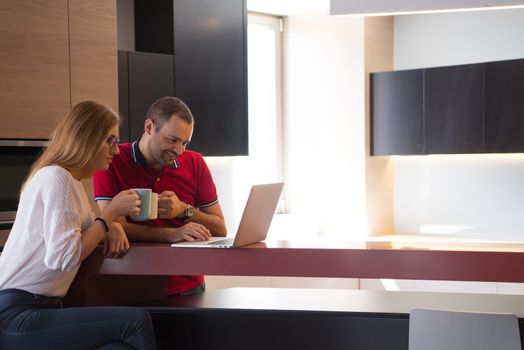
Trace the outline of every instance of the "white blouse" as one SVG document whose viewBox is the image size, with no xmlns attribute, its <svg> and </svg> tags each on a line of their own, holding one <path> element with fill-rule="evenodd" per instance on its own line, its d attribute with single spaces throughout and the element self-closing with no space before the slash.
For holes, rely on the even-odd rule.
<svg viewBox="0 0 524 350">
<path fill-rule="evenodd" d="M 60 297 L 64 296 L 69 288 L 80 266 L 80 258 L 82 249 L 81 232 L 91 225 L 94 219 L 89 200 L 80 181 L 74 179 L 68 171 L 58 166 L 48 166 L 39 170 L 27 184 L 21 196 L 14 224 L 0 258 L 0 289 L 16 288 L 40 295 Z"/>
</svg>

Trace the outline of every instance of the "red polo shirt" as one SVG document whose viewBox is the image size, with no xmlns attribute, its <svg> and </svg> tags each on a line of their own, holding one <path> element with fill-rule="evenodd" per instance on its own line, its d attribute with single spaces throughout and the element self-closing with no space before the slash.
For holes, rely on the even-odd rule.
<svg viewBox="0 0 524 350">
<path fill-rule="evenodd" d="M 187 150 L 177 158 L 176 162 L 170 167 L 164 167 L 160 172 L 146 164 L 145 159 L 138 146 L 138 141 L 119 145 L 120 153 L 114 157 L 108 171 L 97 171 L 94 175 L 94 194 L 96 200 L 110 200 L 121 191 L 132 188 L 151 188 L 153 192 L 160 193 L 167 190 L 174 192 L 180 200 L 197 208 L 204 208 L 218 203 L 216 188 L 209 170 L 201 154 Z M 204 283 L 204 276 L 167 276 L 167 294 L 171 295 L 190 290 Z M 185 223 L 178 219 L 159 219 L 136 222 L 127 217 L 127 222 L 154 227 L 180 227 Z"/>
</svg>

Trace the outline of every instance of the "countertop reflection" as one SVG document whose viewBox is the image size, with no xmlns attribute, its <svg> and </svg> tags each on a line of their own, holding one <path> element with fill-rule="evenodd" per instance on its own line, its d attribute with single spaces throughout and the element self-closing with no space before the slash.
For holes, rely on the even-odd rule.
<svg viewBox="0 0 524 350">
<path fill-rule="evenodd" d="M 524 242 L 490 241 L 473 240 L 461 238 L 453 238 L 428 236 L 406 235 L 389 235 L 383 236 L 370 237 L 362 240 L 346 240 L 317 237 L 305 240 L 276 240 L 259 243 L 248 247 L 261 248 L 261 247 L 274 248 L 294 248 L 313 249 L 317 248 L 324 249 L 359 249 L 382 250 L 431 250 L 454 251 L 481 251 L 504 252 L 524 252 Z"/>
</svg>

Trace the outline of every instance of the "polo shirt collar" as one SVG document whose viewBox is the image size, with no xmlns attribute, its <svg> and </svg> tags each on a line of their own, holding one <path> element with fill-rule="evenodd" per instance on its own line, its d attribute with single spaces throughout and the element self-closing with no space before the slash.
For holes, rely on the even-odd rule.
<svg viewBox="0 0 524 350">
<path fill-rule="evenodd" d="M 140 137 L 139 139 L 133 142 L 131 146 L 131 155 L 133 159 L 134 162 L 139 165 L 145 166 L 147 165 L 146 160 L 143 154 L 140 150 L 139 145 Z M 179 167 L 178 159 L 175 159 L 173 163 L 173 164 L 170 165 L 170 168 L 174 169 L 178 169 Z"/>
</svg>

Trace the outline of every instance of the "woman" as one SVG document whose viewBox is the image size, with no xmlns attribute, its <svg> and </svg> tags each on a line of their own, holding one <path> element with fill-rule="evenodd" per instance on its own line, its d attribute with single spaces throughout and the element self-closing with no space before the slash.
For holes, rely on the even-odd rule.
<svg viewBox="0 0 524 350">
<path fill-rule="evenodd" d="M 119 119 L 110 109 L 95 102 L 85 101 L 76 105 L 67 117 L 60 121 L 47 148 L 33 166 L 27 179 L 22 188 L 16 219 L 0 258 L 0 349 L 7 349 L 134 349 L 153 349 L 155 345 L 151 319 L 145 311 L 133 308 L 119 307 L 62 308 L 61 299 L 66 293 L 77 272 L 81 262 L 91 253 L 113 227 L 112 223 L 117 217 L 139 213 L 140 202 L 136 193 L 130 190 L 120 192 L 103 211 L 99 217 L 94 218 L 89 200 L 79 180 L 91 177 L 93 171 L 107 169 L 113 156 L 118 153 L 118 133 Z"/>
</svg>

